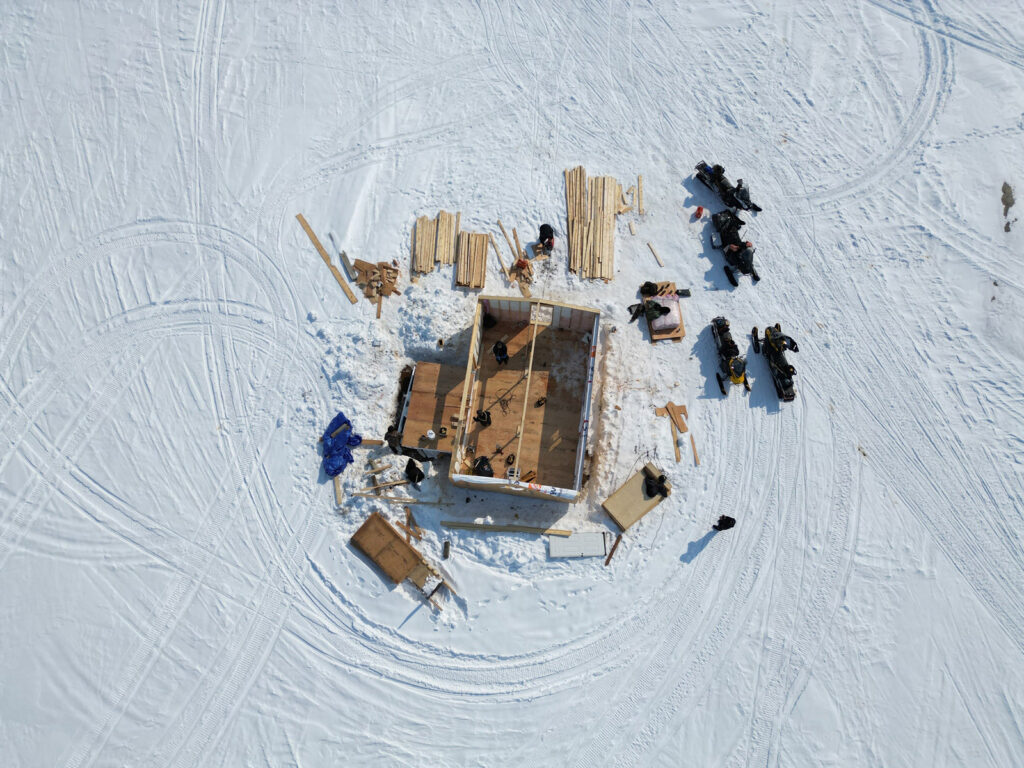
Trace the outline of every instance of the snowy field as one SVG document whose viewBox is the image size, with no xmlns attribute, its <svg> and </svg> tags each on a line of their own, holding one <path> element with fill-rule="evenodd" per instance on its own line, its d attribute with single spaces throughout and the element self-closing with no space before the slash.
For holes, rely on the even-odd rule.
<svg viewBox="0 0 1024 768">
<path fill-rule="evenodd" d="M 736 0 L 688 4 L 616 2 L 569 9 L 558 3 L 314 3 L 6 2 L 0 12 L 0 168 L 0 766 L 1018 766 L 1024 764 L 1024 225 L 1020 201 L 1004 211 L 1004 182 L 1024 199 L 1024 1 L 948 0 Z M 400 508 L 353 496 L 337 512 L 315 440 L 340 408 L 366 437 L 380 437 L 394 416 L 400 370 L 415 359 L 463 363 L 476 292 L 453 289 L 451 267 L 409 284 L 409 241 L 416 216 L 461 210 L 463 228 L 495 234 L 508 260 L 497 219 L 532 240 L 542 221 L 556 225 L 557 252 L 539 267 L 534 295 L 596 308 L 603 314 L 589 482 L 571 507 L 451 488 L 445 465 L 429 468 L 421 496 L 449 504 L 416 507 L 424 555 L 446 567 L 459 591 L 436 613 L 408 585 L 392 586 L 347 542 L 372 509 L 394 516 Z M 583 281 L 567 270 L 563 170 L 579 164 L 630 185 L 643 173 L 646 214 L 618 216 L 614 281 Z M 594 532 L 615 529 L 599 504 L 647 459 L 666 469 L 675 493 L 627 534 L 613 559 L 549 560 L 545 537 L 444 530 L 440 519 L 508 521 Z M 696 206 L 722 207 L 691 173 L 702 158 L 745 180 L 765 212 L 746 217 L 762 280 L 730 287 Z M 353 258 L 400 263 L 402 295 L 384 300 L 379 321 L 369 300 L 350 305 L 295 221 L 301 211 L 330 250 L 329 231 Z M 690 287 L 684 343 L 651 345 L 625 310 L 648 278 Z M 777 322 L 799 342 L 796 402 L 781 405 L 745 331 Z M 754 390 L 719 395 L 709 321 L 727 315 L 750 365 Z M 669 400 L 688 406 L 700 467 L 685 440 L 676 464 L 667 423 L 652 411 Z M 515 296 L 491 253 L 486 293 Z M 363 450 L 343 477 L 347 493 L 359 489 L 364 458 L 389 453 Z M 734 530 L 709 535 L 719 514 L 737 517 Z"/>
</svg>

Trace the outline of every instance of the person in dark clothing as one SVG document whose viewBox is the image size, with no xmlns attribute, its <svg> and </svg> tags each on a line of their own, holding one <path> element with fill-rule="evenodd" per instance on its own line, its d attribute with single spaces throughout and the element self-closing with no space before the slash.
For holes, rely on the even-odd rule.
<svg viewBox="0 0 1024 768">
<path fill-rule="evenodd" d="M 500 365 L 509 361 L 509 357 L 506 344 L 503 340 L 499 340 L 492 346 L 492 352 L 494 353 L 497 364 Z"/>
<path fill-rule="evenodd" d="M 410 458 L 405 469 L 405 475 L 414 486 L 424 479 L 425 475 L 421 468 L 416 463 L 412 458 Z"/>
<path fill-rule="evenodd" d="M 478 410 L 475 417 L 474 417 L 473 421 L 481 424 L 485 427 L 491 425 L 491 416 L 489 411 L 485 410 Z"/>
<path fill-rule="evenodd" d="M 478 476 L 487 477 L 493 477 L 494 475 L 493 469 L 487 457 L 485 456 L 476 457 L 473 467 L 473 474 Z"/>
<path fill-rule="evenodd" d="M 551 251 L 554 246 L 554 233 L 552 227 L 548 224 L 541 224 L 539 232 L 539 238 L 538 238 L 542 248 L 546 251 Z"/>
<path fill-rule="evenodd" d="M 666 497 L 670 494 L 666 483 L 666 475 L 660 475 L 656 478 L 649 476 L 645 476 L 644 489 L 646 496 L 651 497 L 658 495 Z"/>
<path fill-rule="evenodd" d="M 714 530 L 719 531 L 727 530 L 733 527 L 736 522 L 734 518 L 722 515 L 713 527 Z"/>
<path fill-rule="evenodd" d="M 402 454 L 401 438 L 401 434 L 396 426 L 393 425 L 388 428 L 385 434 L 385 441 L 393 454 Z"/>
</svg>

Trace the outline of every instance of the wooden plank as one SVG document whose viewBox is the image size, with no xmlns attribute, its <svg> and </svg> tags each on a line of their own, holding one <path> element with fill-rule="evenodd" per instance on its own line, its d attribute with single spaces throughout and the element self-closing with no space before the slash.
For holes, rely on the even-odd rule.
<svg viewBox="0 0 1024 768">
<path fill-rule="evenodd" d="M 358 300 L 343 277 L 332 264 L 329 256 L 303 215 L 301 213 L 295 216 L 325 263 L 330 269 L 339 284 L 352 304 L 356 304 Z"/>
<path fill-rule="evenodd" d="M 406 524 L 400 521 L 395 521 L 395 525 L 406 532 L 406 540 L 408 543 L 410 535 L 418 540 L 422 540 L 423 535 Z"/>
<path fill-rule="evenodd" d="M 511 285 L 516 283 L 511 276 L 508 270 L 505 266 L 492 236 L 488 234 L 490 244 L 493 248 L 497 257 L 500 266 L 506 278 Z"/>
<path fill-rule="evenodd" d="M 616 538 L 611 549 L 608 554 L 604 563 L 607 568 L 620 543 L 622 539 L 623 534 L 619 533 Z"/>
<path fill-rule="evenodd" d="M 392 503 L 398 503 L 418 505 L 448 505 L 452 502 L 428 501 L 424 501 L 409 497 L 402 497 L 380 496 L 373 493 L 353 492 L 348 495 L 354 497 L 371 498 Z"/>
<path fill-rule="evenodd" d="M 513 227 L 513 237 L 515 242 L 517 254 L 517 261 L 526 257 L 525 251 L 522 248 L 518 236 L 517 231 L 515 227 Z"/>
<path fill-rule="evenodd" d="M 696 447 L 694 437 L 692 432 L 690 432 L 690 439 L 694 457 L 695 463 L 698 467 L 700 465 L 700 461 L 698 456 Z"/>
<path fill-rule="evenodd" d="M 384 444 L 384 440 L 376 439 L 363 438 L 361 442 L 358 446 L 352 446 L 357 448 L 360 447 L 372 447 L 381 446 Z"/>
<path fill-rule="evenodd" d="M 367 492 L 381 489 L 391 487 L 405 485 L 410 483 L 410 479 L 399 479 L 401 480 L 392 481 L 360 489 L 360 492 Z"/>
<path fill-rule="evenodd" d="M 381 315 L 383 294 L 377 294 L 376 315 L 376 319 L 380 319 Z"/>
<path fill-rule="evenodd" d="M 682 416 L 679 407 L 674 404 L 673 402 L 669 401 L 664 409 L 658 409 L 663 411 L 663 413 L 658 415 L 667 415 L 671 418 L 680 434 L 688 432 L 688 429 Z"/>
<path fill-rule="evenodd" d="M 654 256 L 660 267 L 664 267 L 665 265 L 652 243 L 648 242 L 647 244 L 650 250 Z"/>
<path fill-rule="evenodd" d="M 422 538 L 423 531 L 414 518 L 411 508 L 405 506 L 404 510 L 406 514 L 406 524 L 419 533 L 418 538 Z"/>
<path fill-rule="evenodd" d="M 336 507 L 342 508 L 343 494 L 340 475 L 335 475 L 333 478 L 333 482 L 335 501 Z"/>
<path fill-rule="evenodd" d="M 669 421 L 671 430 L 672 440 L 676 463 L 681 462 L 681 454 L 678 441 L 679 441 L 679 435 L 675 423 L 671 418 Z"/>
<path fill-rule="evenodd" d="M 628 224 L 631 235 L 635 236 L 636 234 L 636 227 L 634 222 L 629 220 L 629 224 Z"/>
<path fill-rule="evenodd" d="M 499 218 L 498 223 L 500 228 L 505 238 L 511 253 L 512 253 L 512 260 L 513 266 L 519 258 L 510 238 L 500 219 Z"/>
<path fill-rule="evenodd" d="M 561 529 L 514 525 L 472 523 L 442 520 L 440 524 L 444 527 L 454 529 L 480 530 L 491 532 L 502 532 L 529 533 L 543 535 L 554 535 L 567 537 L 571 535 L 573 531 Z"/>
<path fill-rule="evenodd" d="M 536 339 L 539 324 L 532 324 L 532 333 L 529 360 L 526 373 L 525 396 L 523 404 L 523 410 L 518 433 L 519 440 L 517 444 L 516 452 L 516 456 L 514 468 L 518 472 L 520 464 L 523 436 L 527 414 L 531 405 L 529 401 L 530 393 L 530 383 L 533 371 L 533 363 L 536 346 Z"/>
</svg>

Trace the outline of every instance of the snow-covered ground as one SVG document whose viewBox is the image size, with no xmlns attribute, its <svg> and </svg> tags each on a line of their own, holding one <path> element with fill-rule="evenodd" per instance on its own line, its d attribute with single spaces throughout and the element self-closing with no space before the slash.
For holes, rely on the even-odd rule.
<svg viewBox="0 0 1024 768">
<path fill-rule="evenodd" d="M 387 3 L 102 3 L 8 3 L 0 11 L 0 170 L 0 764 L 7 766 L 195 765 L 630 766 L 1011 766 L 1024 764 L 1024 287 L 1022 202 L 1003 213 L 1004 181 L 1024 200 L 1024 2 L 727 0 L 715 3 Z M 476 293 L 452 289 L 451 267 L 408 284 L 409 242 L 415 216 L 461 210 L 463 228 L 497 234 L 498 218 L 530 238 L 545 220 L 561 233 L 555 257 L 541 265 L 533 294 L 597 308 L 603 313 L 590 477 L 581 502 L 568 506 L 453 490 L 432 468 L 422 494 L 451 504 L 416 508 L 431 560 L 452 540 L 447 568 L 460 592 L 434 613 L 406 586 L 392 587 L 347 541 L 377 502 L 351 497 L 342 515 L 320 470 L 316 437 L 339 408 L 367 435 L 381 437 L 393 414 L 401 368 L 416 359 L 462 362 Z M 666 468 L 675 493 L 626 535 L 613 562 L 549 560 L 543 537 L 443 530 L 441 518 L 511 520 L 583 530 L 613 529 L 598 504 L 646 459 Z M 582 281 L 567 271 L 562 170 L 579 164 L 629 185 L 644 174 L 646 216 L 619 216 L 614 282 Z M 745 179 L 765 212 L 747 217 L 763 280 L 731 288 L 694 208 L 721 206 L 690 174 L 701 158 Z M 754 391 L 719 396 L 709 321 L 727 315 L 745 353 L 747 328 L 777 322 L 799 342 L 796 402 L 779 406 L 763 359 L 749 355 Z M 385 300 L 379 322 L 370 303 L 349 304 L 296 222 L 297 212 L 359 259 L 399 261 L 403 295 Z M 690 289 L 684 343 L 650 345 L 625 311 L 645 279 L 670 279 Z M 675 462 L 667 423 L 652 411 L 669 400 L 686 404 L 701 463 Z M 487 292 L 513 295 L 491 255 Z M 708 534 L 720 513 L 739 519 L 731 532 Z M 348 492 L 360 488 L 359 464 L 344 475 Z"/>
</svg>

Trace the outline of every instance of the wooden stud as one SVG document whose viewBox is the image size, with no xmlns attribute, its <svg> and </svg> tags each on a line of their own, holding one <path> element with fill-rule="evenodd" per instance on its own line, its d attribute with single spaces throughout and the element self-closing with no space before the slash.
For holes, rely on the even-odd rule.
<svg viewBox="0 0 1024 768">
<path fill-rule="evenodd" d="M 622 539 L 622 533 L 619 533 L 616 538 L 611 549 L 606 558 L 604 564 L 607 568 Z"/>
<path fill-rule="evenodd" d="M 647 244 L 650 250 L 654 256 L 660 267 L 664 267 L 665 265 L 652 243 L 648 242 Z"/>
<path fill-rule="evenodd" d="M 522 248 L 518 236 L 517 231 L 515 227 L 513 227 L 513 237 L 515 242 L 517 254 L 517 261 L 526 257 L 525 251 Z"/>
<path fill-rule="evenodd" d="M 629 223 L 629 228 L 631 235 L 636 235 L 636 229 L 635 224 L 632 220 Z"/>
<path fill-rule="evenodd" d="M 698 456 L 696 447 L 694 437 L 692 432 L 690 432 L 690 439 L 694 457 L 695 463 L 698 467 L 700 465 L 700 461 Z"/>
<path fill-rule="evenodd" d="M 378 496 L 373 493 L 353 492 L 348 495 L 355 497 L 370 498 L 391 503 L 399 503 L 417 505 L 450 505 L 452 502 L 430 501 L 424 501 L 409 497 Z"/>
<path fill-rule="evenodd" d="M 516 525 L 484 524 L 441 520 L 441 526 L 448 528 L 455 529 L 478 530 L 493 532 L 507 532 L 528 533 L 544 535 L 554 535 L 568 537 L 573 533 L 569 530 Z"/>
</svg>

